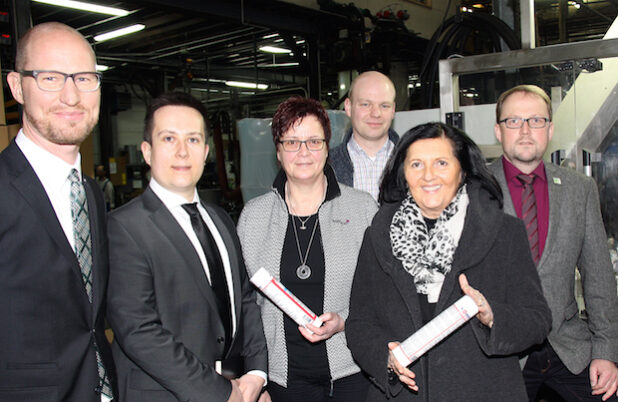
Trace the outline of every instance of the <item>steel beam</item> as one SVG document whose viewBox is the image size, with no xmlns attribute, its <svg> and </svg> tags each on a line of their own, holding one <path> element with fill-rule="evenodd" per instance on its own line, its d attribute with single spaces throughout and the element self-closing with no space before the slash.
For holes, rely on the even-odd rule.
<svg viewBox="0 0 618 402">
<path fill-rule="evenodd" d="M 533 49 L 525 49 L 453 59 L 440 60 L 439 65 L 440 95 L 440 106 L 441 120 L 445 118 L 446 113 L 459 111 L 458 101 L 459 97 L 458 76 L 468 73 L 478 73 L 504 70 L 514 68 L 523 68 L 588 58 L 601 58 L 618 57 L 618 38 L 614 39 L 603 39 L 546 46 Z"/>
</svg>

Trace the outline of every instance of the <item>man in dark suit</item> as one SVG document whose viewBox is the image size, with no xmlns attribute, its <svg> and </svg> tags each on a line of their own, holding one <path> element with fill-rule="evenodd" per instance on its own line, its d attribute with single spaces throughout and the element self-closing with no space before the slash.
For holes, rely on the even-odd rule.
<svg viewBox="0 0 618 402">
<path fill-rule="evenodd" d="M 100 97 L 100 76 L 95 71 L 95 56 L 88 42 L 74 29 L 60 23 L 45 23 L 30 29 L 18 43 L 15 71 L 8 74 L 7 79 L 13 96 L 23 107 L 23 126 L 16 138 L 0 155 L 0 319 L 2 323 L 0 334 L 0 402 L 49 401 L 90 402 L 110 400 L 116 382 L 110 347 L 104 335 L 104 322 L 108 264 L 104 201 L 95 181 L 82 175 L 79 148 L 98 120 Z"/>
<path fill-rule="evenodd" d="M 489 166 L 504 191 L 504 208 L 507 213 L 521 217 L 527 226 L 532 256 L 536 263 L 546 299 L 552 311 L 552 328 L 546 342 L 533 350 L 528 356 L 523 372 L 530 400 L 533 402 L 542 383 L 552 388 L 568 401 L 581 400 L 618 400 L 616 393 L 618 381 L 618 328 L 616 302 L 616 282 L 612 271 L 596 185 L 592 179 L 565 168 L 543 163 L 543 156 L 554 131 L 550 99 L 542 89 L 531 85 L 522 85 L 503 92 L 497 103 L 495 134 L 502 145 L 504 156 Z M 574 292 L 575 270 L 576 266 L 581 275 L 587 321 L 580 318 Z"/>
<path fill-rule="evenodd" d="M 113 349 L 118 369 L 122 402 L 163 401 L 256 401 L 266 380 L 267 354 L 261 319 L 253 288 L 248 281 L 238 239 L 231 218 L 220 208 L 201 201 L 195 187 L 202 174 L 208 151 L 205 109 L 199 101 L 187 94 L 169 93 L 154 99 L 147 110 L 142 148 L 145 161 L 150 165 L 152 177 L 149 186 L 141 196 L 113 212 L 109 221 L 110 251 L 109 320 L 115 334 Z"/>
</svg>

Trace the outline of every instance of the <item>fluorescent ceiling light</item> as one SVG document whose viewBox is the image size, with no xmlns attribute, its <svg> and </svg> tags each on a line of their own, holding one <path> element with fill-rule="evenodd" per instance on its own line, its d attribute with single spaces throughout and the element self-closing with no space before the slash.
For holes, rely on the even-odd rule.
<svg viewBox="0 0 618 402">
<path fill-rule="evenodd" d="M 274 34 L 269 34 L 262 37 L 262 39 L 269 39 L 271 38 L 276 37 L 280 34 L 276 33 L 272 33 Z"/>
<path fill-rule="evenodd" d="M 110 39 L 129 34 L 143 30 L 146 26 L 142 24 L 136 24 L 131 26 L 130 26 L 119 29 L 113 31 L 98 35 L 94 37 L 95 42 L 102 42 Z"/>
<path fill-rule="evenodd" d="M 125 16 L 129 14 L 129 11 L 117 8 L 104 6 L 77 1 L 71 0 L 32 0 L 36 2 L 64 7 L 76 9 L 98 13 L 111 15 L 118 16 Z"/>
<path fill-rule="evenodd" d="M 225 83 L 227 86 L 244 88 L 257 89 L 264 90 L 268 88 L 268 85 L 264 84 L 260 84 L 244 82 L 232 81 L 226 81 Z"/>
<path fill-rule="evenodd" d="M 283 48 L 271 46 L 264 46 L 259 48 L 260 51 L 271 53 L 289 53 L 292 51 L 291 50 Z"/>
<path fill-rule="evenodd" d="M 299 66 L 299 63 L 297 62 L 289 62 L 287 63 L 278 63 L 266 64 L 258 65 L 258 67 L 268 68 L 279 67 L 288 67 Z"/>
<path fill-rule="evenodd" d="M 96 71 L 103 72 L 108 70 L 109 68 L 109 66 L 96 64 L 95 69 L 96 67 Z"/>
</svg>

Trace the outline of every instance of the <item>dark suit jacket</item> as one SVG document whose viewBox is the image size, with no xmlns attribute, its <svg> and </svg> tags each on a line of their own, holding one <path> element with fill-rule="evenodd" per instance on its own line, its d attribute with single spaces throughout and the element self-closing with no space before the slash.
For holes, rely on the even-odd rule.
<svg viewBox="0 0 618 402">
<path fill-rule="evenodd" d="M 99 402 L 101 396 L 93 391 L 99 384 L 94 345 L 95 338 L 114 387 L 115 375 L 110 348 L 104 334 L 105 292 L 107 285 L 108 263 L 104 205 L 101 193 L 95 182 L 87 176 L 84 182 L 89 210 L 93 250 L 93 304 L 88 300 L 77 259 L 64 233 L 43 187 L 36 174 L 14 141 L 0 155 L 0 323 L 0 402 L 30 401 Z"/>
<path fill-rule="evenodd" d="M 604 227 L 600 211 L 598 193 L 595 181 L 569 169 L 550 164 L 545 164 L 549 196 L 549 223 L 546 244 L 537 268 L 545 297 L 552 311 L 552 327 L 548 340 L 566 367 L 574 374 L 582 372 L 592 359 L 603 359 L 618 362 L 618 312 L 616 294 L 616 284 L 611 266 Z M 512 216 L 516 215 L 504 173 L 501 157 L 491 165 L 490 169 L 501 186 L 504 196 L 504 211 Z M 584 298 L 588 320 L 584 321 L 579 316 L 574 290 L 576 266 L 581 274 Z"/>
<path fill-rule="evenodd" d="M 231 382 L 215 373 L 214 362 L 220 358 L 224 345 L 224 330 L 216 308 L 214 296 L 198 255 L 173 215 L 149 187 L 143 195 L 113 212 L 109 221 L 110 251 L 109 320 L 116 336 L 113 350 L 118 368 L 122 402 L 191 401 L 226 401 L 231 393 Z M 261 370 L 267 373 L 267 352 L 259 310 L 255 300 L 255 293 L 247 278 L 239 243 L 232 221 L 222 209 L 208 204 L 203 204 L 217 227 L 226 245 L 232 270 L 235 310 L 237 319 L 236 332 L 227 356 L 243 355 L 246 370 Z"/>
</svg>

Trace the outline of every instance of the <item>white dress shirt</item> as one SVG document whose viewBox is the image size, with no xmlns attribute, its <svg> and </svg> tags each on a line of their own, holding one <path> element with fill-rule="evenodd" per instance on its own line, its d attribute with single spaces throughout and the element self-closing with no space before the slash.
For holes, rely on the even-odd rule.
<svg viewBox="0 0 618 402">
<path fill-rule="evenodd" d="M 162 186 L 152 177 L 149 183 L 151 189 L 171 213 L 189 239 L 198 255 L 210 284 L 210 274 L 206 258 L 202 247 L 193 229 L 189 215 L 181 205 L 188 203 L 185 198 L 175 193 L 168 190 Z M 197 190 L 195 188 L 192 203 L 196 203 L 201 216 L 212 235 L 216 244 L 222 260 L 230 297 L 232 320 L 232 329 L 235 335 L 237 324 L 236 320 L 231 266 L 226 246 L 216 226 L 206 211 L 201 204 Z M 262 378 L 266 381 L 267 377 L 265 372 L 258 370 L 252 370 L 247 373 L 256 375 Z"/>
<path fill-rule="evenodd" d="M 162 186 L 152 177 L 149 185 L 152 190 L 168 209 L 189 239 L 198 255 L 208 280 L 211 284 L 210 274 L 206 258 L 203 250 L 198 238 L 193 229 L 189 215 L 181 205 L 189 203 L 185 198 L 175 193 L 168 190 Z M 232 318 L 232 329 L 234 335 L 236 331 L 236 321 L 234 303 L 233 287 L 230 262 L 227 249 L 220 234 L 211 218 L 201 204 L 198 194 L 195 188 L 192 203 L 196 203 L 201 216 L 212 235 L 215 241 L 224 266 L 224 270 L 230 298 Z"/>
<path fill-rule="evenodd" d="M 20 130 L 16 138 L 16 143 L 26 158 L 41 182 L 50 201 L 63 230 L 70 244 L 72 249 L 74 249 L 75 244 L 71 211 L 70 188 L 71 183 L 69 179 L 69 175 L 72 169 L 76 169 L 81 178 L 81 155 L 79 154 L 74 164 L 71 165 L 37 145 L 31 140 Z"/>
<path fill-rule="evenodd" d="M 71 183 L 69 179 L 69 175 L 72 169 L 77 169 L 79 177 L 82 177 L 81 164 L 81 156 L 78 152 L 78 157 L 73 165 L 69 164 L 63 160 L 37 145 L 31 140 L 20 130 L 15 140 L 17 145 L 28 161 L 42 184 L 55 212 L 56 216 L 71 247 L 74 251 L 75 243 L 71 210 L 70 189 Z M 102 394 L 101 393 L 101 402 L 109 402 L 113 400 Z"/>
</svg>

